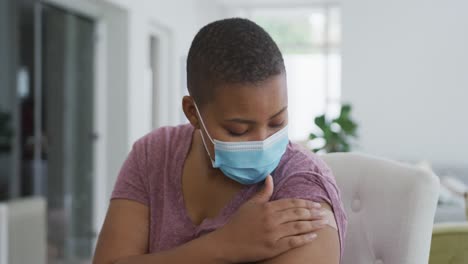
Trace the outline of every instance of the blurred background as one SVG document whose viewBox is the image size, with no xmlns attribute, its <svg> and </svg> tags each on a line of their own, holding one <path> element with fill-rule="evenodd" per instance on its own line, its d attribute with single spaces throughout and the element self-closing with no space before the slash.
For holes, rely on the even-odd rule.
<svg viewBox="0 0 468 264">
<path fill-rule="evenodd" d="M 44 202 L 32 206 L 44 209 L 47 242 L 42 248 L 48 263 L 89 263 L 119 169 L 134 141 L 157 127 L 187 122 L 181 110 L 181 97 L 186 94 L 185 61 L 191 41 L 201 26 L 218 19 L 236 16 L 248 18 L 262 25 L 277 42 L 284 55 L 288 77 L 290 129 L 291 140 L 299 142 L 320 153 L 336 151 L 358 151 L 431 168 L 449 186 L 442 190 L 435 222 L 466 221 L 463 198 L 459 195 L 468 183 L 468 33 L 468 2 L 463 0 L 395 0 L 379 1 L 357 0 L 160 0 L 0 0 L 0 263 L 9 263 L 8 253 L 18 235 L 25 227 L 8 225 L 9 206 L 16 201 L 30 197 L 43 197 Z"/>
</svg>

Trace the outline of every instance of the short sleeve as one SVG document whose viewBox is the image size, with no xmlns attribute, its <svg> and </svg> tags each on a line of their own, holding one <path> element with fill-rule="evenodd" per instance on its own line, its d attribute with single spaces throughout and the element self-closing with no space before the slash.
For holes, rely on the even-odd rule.
<svg viewBox="0 0 468 264">
<path fill-rule="evenodd" d="M 149 206 L 149 189 L 146 171 L 144 166 L 146 157 L 144 146 L 141 142 L 137 141 L 134 145 L 126 160 L 125 160 L 120 171 L 111 196 L 111 199 L 129 199 L 143 204 Z"/>
<path fill-rule="evenodd" d="M 293 198 L 297 198 L 309 200 L 316 202 L 325 202 L 332 205 L 331 197 L 328 193 L 329 191 L 333 191 L 334 188 L 328 184 L 326 178 L 314 172 L 309 171 L 305 172 L 300 172 L 290 176 L 279 186 L 277 186 L 277 190 L 273 197 L 274 199 Z"/>
<path fill-rule="evenodd" d="M 337 185 L 336 180 L 331 170 L 324 161 L 314 154 L 307 150 L 304 150 L 297 145 L 291 144 L 276 171 L 272 175 L 275 182 L 275 187 L 272 200 L 288 198 L 295 198 L 308 200 L 316 202 L 329 204 L 334 214 L 338 230 L 340 242 L 340 255 L 342 257 L 347 226 L 347 218 L 341 197 L 340 191 Z"/>
<path fill-rule="evenodd" d="M 295 144 L 290 144 L 286 153 L 277 169 L 272 174 L 275 181 L 275 190 L 272 197 L 274 200 L 286 198 L 296 198 L 309 200 L 321 203 L 328 203 L 334 210 L 336 214 L 343 209 L 340 191 L 337 186 L 335 178 L 331 170 L 325 162 L 316 155 L 305 149 Z"/>
</svg>

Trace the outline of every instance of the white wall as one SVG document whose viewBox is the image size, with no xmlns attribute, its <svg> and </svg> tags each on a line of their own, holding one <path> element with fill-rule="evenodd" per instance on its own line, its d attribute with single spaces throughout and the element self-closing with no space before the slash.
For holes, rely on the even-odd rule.
<svg viewBox="0 0 468 264">
<path fill-rule="evenodd" d="M 152 130 L 152 93 L 145 84 L 145 73 L 149 56 L 148 41 L 149 34 L 152 24 L 167 29 L 170 39 L 170 61 L 162 67 L 169 67 L 170 78 L 167 87 L 163 87 L 161 102 L 162 114 L 158 125 L 174 125 L 180 123 L 181 99 L 181 91 L 184 86 L 182 72 L 184 58 L 188 51 L 192 39 L 201 26 L 217 18 L 222 11 L 220 7 L 207 0 L 181 0 L 165 1 L 143 0 L 139 1 L 123 0 L 107 0 L 119 5 L 128 11 L 129 19 L 129 68 L 130 72 L 128 93 L 129 121 L 128 131 L 129 139 L 127 143 L 129 148 L 134 141 L 148 132 Z"/>
<path fill-rule="evenodd" d="M 359 151 L 401 160 L 426 160 L 450 166 L 468 166 L 468 70 L 468 2 L 464 0 L 439 1 L 435 0 L 389 0 L 385 1 L 359 0 L 339 0 L 333 1 L 305 0 L 217 0 L 230 8 L 232 14 L 236 14 L 236 8 L 278 7 L 300 7 L 323 3 L 338 3 L 342 6 L 343 39 L 342 94 L 344 102 L 351 102 L 354 108 L 353 114 L 359 123 Z"/>
<path fill-rule="evenodd" d="M 109 75 L 104 82 L 106 89 L 99 103 L 108 104 L 104 111 L 98 113 L 107 125 L 102 128 L 106 137 L 101 139 L 102 147 L 97 150 L 96 178 L 95 231 L 99 230 L 103 222 L 109 199 L 111 193 L 121 166 L 134 141 L 152 130 L 153 121 L 152 104 L 159 104 L 160 113 L 157 118 L 159 126 L 166 125 L 174 125 L 181 122 L 181 98 L 182 90 L 185 86 L 182 68 L 192 39 L 201 26 L 217 18 L 219 13 L 224 12 L 218 6 L 204 0 L 177 0 L 167 1 L 141 0 L 137 1 L 129 0 L 95 0 L 99 5 L 99 13 L 104 13 L 104 19 L 111 23 L 107 33 L 108 48 L 106 58 Z M 167 49 L 162 51 L 165 59 L 160 66 L 168 76 L 162 76 L 165 81 L 158 94 L 158 101 L 152 102 L 152 92 L 145 83 L 146 72 L 150 55 L 149 46 L 149 38 L 155 26 L 158 31 L 164 32 L 164 40 L 168 45 Z M 125 45 L 111 43 L 120 40 L 118 34 L 127 35 Z M 115 6 L 123 12 L 125 16 L 116 15 Z M 124 87 L 122 91 L 122 81 Z"/>
<path fill-rule="evenodd" d="M 354 114 L 360 125 L 360 146 L 362 151 L 397 159 L 414 160 L 426 159 L 435 163 L 459 166 L 468 164 L 468 74 L 468 30 L 468 2 L 463 0 L 436 1 L 410 0 L 373 1 L 361 0 L 343 1 L 343 99 L 352 103 L 355 108 Z"/>
</svg>

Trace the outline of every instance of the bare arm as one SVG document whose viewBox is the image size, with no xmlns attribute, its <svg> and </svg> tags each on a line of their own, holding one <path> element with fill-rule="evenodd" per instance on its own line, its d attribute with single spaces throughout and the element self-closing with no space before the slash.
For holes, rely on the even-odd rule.
<svg viewBox="0 0 468 264">
<path fill-rule="evenodd" d="M 297 248 L 292 249 L 278 256 L 258 263 L 263 264 L 316 264 L 338 264 L 340 259 L 340 246 L 338 234 L 336 227 L 336 221 L 330 206 L 326 203 L 322 203 L 322 208 L 328 209 L 327 218 L 332 226 L 335 227 L 327 226 L 317 231 L 317 237 L 314 243 L 309 243 Z"/>
<path fill-rule="evenodd" d="M 198 263 L 216 264 L 233 263 L 240 263 L 268 259 L 312 242 L 316 238 L 310 234 L 324 228 L 320 220 L 324 217 L 319 214 L 320 205 L 307 200 L 295 199 L 285 199 L 268 202 L 273 192 L 273 181 L 270 175 L 266 180 L 264 188 L 248 201 L 244 203 L 226 225 L 212 232 L 173 249 L 167 251 L 149 254 L 149 208 L 137 202 L 121 199 L 112 200 L 101 232 L 99 237 L 93 262 L 95 264 L 117 264 Z M 307 223 L 298 228 L 294 228 L 295 222 Z"/>
<path fill-rule="evenodd" d="M 202 263 L 222 264 L 226 262 L 217 258 L 216 246 L 213 246 L 212 236 L 207 235 L 176 248 L 159 253 L 152 254 L 148 254 L 149 222 L 149 210 L 147 206 L 130 200 L 117 199 L 111 201 L 103 228 L 99 236 L 95 254 L 92 264 L 123 264 L 130 263 L 134 264 L 181 263 L 191 263 L 195 262 Z"/>
</svg>

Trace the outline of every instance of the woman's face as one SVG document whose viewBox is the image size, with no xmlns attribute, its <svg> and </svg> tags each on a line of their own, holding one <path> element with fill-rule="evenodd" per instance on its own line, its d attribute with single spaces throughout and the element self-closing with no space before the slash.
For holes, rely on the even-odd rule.
<svg viewBox="0 0 468 264">
<path fill-rule="evenodd" d="M 199 108 L 204 123 L 209 134 L 213 140 L 216 139 L 222 141 L 259 141 L 267 138 L 287 125 L 288 121 L 287 102 L 288 102 L 287 93 L 286 77 L 284 73 L 271 77 L 262 83 L 255 85 L 229 85 L 217 88 L 212 100 Z M 188 117 L 192 124 L 201 129 L 204 137 L 211 153 L 213 153 L 213 145 L 209 142 L 209 138 L 193 106 L 191 107 L 184 102 L 184 110 L 188 110 Z"/>
</svg>

